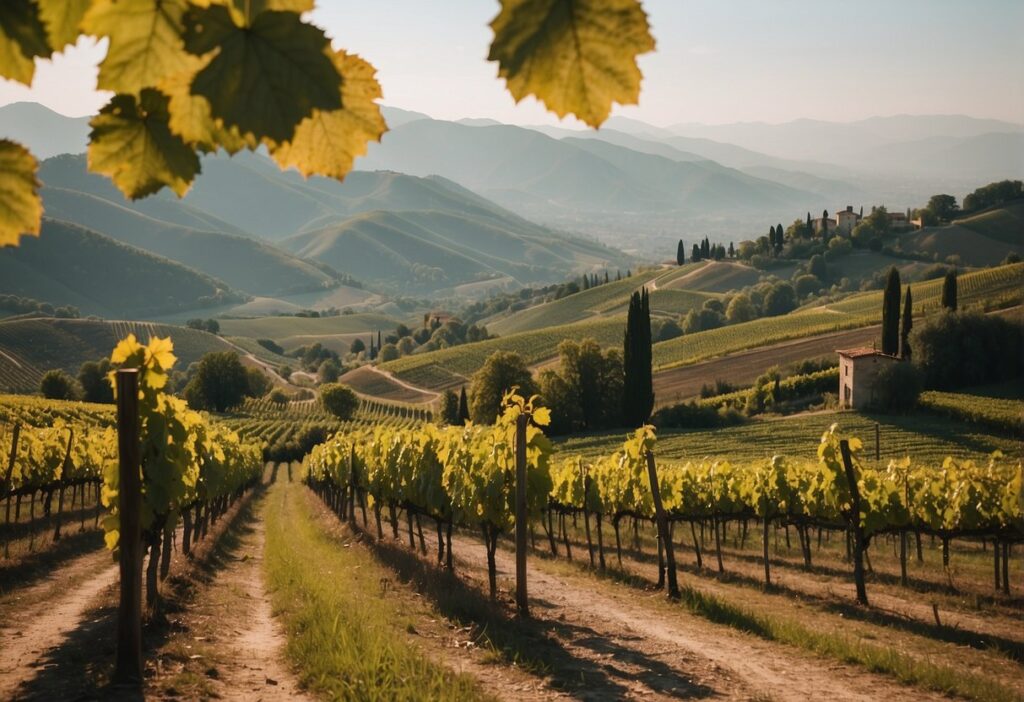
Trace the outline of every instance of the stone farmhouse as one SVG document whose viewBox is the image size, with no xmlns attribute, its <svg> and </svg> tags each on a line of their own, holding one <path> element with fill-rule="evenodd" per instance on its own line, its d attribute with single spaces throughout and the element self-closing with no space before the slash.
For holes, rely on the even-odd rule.
<svg viewBox="0 0 1024 702">
<path fill-rule="evenodd" d="M 848 350 L 839 350 L 839 404 L 842 409 L 862 409 L 871 405 L 875 398 L 875 385 L 878 374 L 885 367 L 891 364 L 900 362 L 897 357 L 885 354 L 872 348 L 857 348 Z"/>
</svg>

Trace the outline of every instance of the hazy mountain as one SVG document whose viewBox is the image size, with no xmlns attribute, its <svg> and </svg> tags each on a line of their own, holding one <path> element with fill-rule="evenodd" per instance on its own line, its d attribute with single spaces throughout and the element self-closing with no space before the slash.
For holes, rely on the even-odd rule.
<svg viewBox="0 0 1024 702">
<path fill-rule="evenodd" d="M 377 286 L 417 293 L 452 289 L 465 284 L 488 280 L 520 283 L 561 280 L 571 271 L 608 265 L 621 266 L 625 262 L 621 255 L 592 241 L 567 237 L 518 219 L 502 220 L 479 214 L 427 211 L 393 212 L 374 211 L 358 215 L 339 224 L 298 234 L 285 240 L 282 245 L 301 256 L 321 261 L 343 272 L 358 275 Z"/>
<path fill-rule="evenodd" d="M 921 140 L 888 144 L 866 150 L 861 156 L 863 164 L 872 164 L 875 168 L 893 173 L 940 173 L 978 184 L 1004 179 L 1024 179 L 1024 132 L 1007 133 L 989 133 L 967 137 L 932 137 Z"/>
<path fill-rule="evenodd" d="M 85 314 L 121 317 L 143 316 L 204 307 L 219 303 L 243 300 L 224 283 L 172 261 L 118 242 L 108 237 L 78 226 L 45 218 L 40 237 L 23 237 L 19 246 L 0 249 L 0 293 L 18 295 L 61 305 L 75 305 Z"/>
<path fill-rule="evenodd" d="M 25 146 L 40 160 L 64 153 L 81 153 L 85 151 L 89 135 L 88 117 L 70 118 L 59 114 L 37 103 L 19 102 L 0 107 L 0 138 L 7 138 L 18 142 Z"/>
<path fill-rule="evenodd" d="M 901 142 L 914 142 L 926 139 L 941 138 L 956 140 L 992 133 L 1019 133 L 1024 131 L 1024 125 L 964 116 L 927 115 L 923 116 L 900 115 L 891 117 L 878 117 L 846 123 L 804 119 L 778 124 L 753 122 L 717 125 L 706 125 L 689 123 L 673 125 L 670 130 L 680 136 L 703 138 L 730 143 L 774 156 L 791 159 L 803 159 L 842 164 L 849 168 L 876 170 L 867 154 L 871 150 Z"/>
</svg>

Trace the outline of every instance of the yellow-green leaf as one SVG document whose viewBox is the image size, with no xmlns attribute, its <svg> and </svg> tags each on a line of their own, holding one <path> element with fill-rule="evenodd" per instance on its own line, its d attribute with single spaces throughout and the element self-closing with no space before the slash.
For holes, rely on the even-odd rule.
<svg viewBox="0 0 1024 702">
<path fill-rule="evenodd" d="M 91 4 L 92 0 L 36 0 L 42 21 L 46 28 L 52 48 L 59 51 L 69 44 L 75 44 L 81 32 L 80 26 L 85 13 Z"/>
<path fill-rule="evenodd" d="M 128 198 L 137 199 L 156 192 L 166 185 L 181 197 L 186 193 L 200 168 L 198 158 L 192 148 L 169 130 L 168 97 L 154 89 L 144 89 L 138 100 L 132 95 L 116 94 L 90 123 L 92 128 L 88 156 L 89 170 L 107 175 Z"/>
<path fill-rule="evenodd" d="M 610 114 L 612 103 L 637 104 L 642 76 L 636 61 L 637 55 L 652 51 L 655 45 L 646 17 L 639 0 L 501 0 L 501 10 L 490 25 L 495 33 L 488 59 L 499 63 L 499 76 L 506 79 L 508 89 L 517 102 L 530 95 L 535 96 L 560 118 L 572 113 L 591 126 L 598 127 Z"/>
<path fill-rule="evenodd" d="M 283 142 L 291 140 L 299 122 L 311 115 L 314 109 L 335 110 L 341 107 L 341 80 L 328 52 L 330 42 L 320 29 L 303 22 L 297 13 L 272 11 L 263 12 L 247 27 L 239 26 L 225 7 L 213 6 L 206 9 L 190 11 L 186 23 L 185 43 L 188 51 L 199 56 L 214 52 L 209 64 L 196 75 L 192 85 L 192 94 L 205 97 L 210 103 L 212 117 L 220 119 L 226 127 L 237 127 L 242 134 Z"/>
<path fill-rule="evenodd" d="M 28 150 L 19 144 L 8 140 L 0 140 L 0 246 L 18 245 L 21 234 L 39 236 L 42 213 L 42 204 L 38 192 L 40 185 L 36 177 L 37 161 Z"/>
<path fill-rule="evenodd" d="M 246 139 L 239 134 L 237 128 L 225 128 L 220 120 L 216 120 L 211 116 L 209 103 L 204 96 L 191 94 L 191 85 L 197 72 L 206 65 L 210 57 L 200 58 L 189 55 L 190 69 L 165 79 L 159 85 L 160 90 L 169 97 L 170 129 L 187 143 L 206 152 L 211 152 L 220 147 L 233 154 L 245 148 L 255 148 L 259 142 L 252 138 Z"/>
<path fill-rule="evenodd" d="M 187 59 L 182 39 L 183 17 L 188 6 L 187 0 L 93 0 L 92 6 L 82 20 L 82 27 L 88 34 L 109 39 L 108 53 L 100 65 L 97 83 L 98 89 L 137 94 L 142 88 L 155 86 L 162 80 L 183 70 Z"/>
<path fill-rule="evenodd" d="M 374 67 L 359 56 L 340 51 L 335 54 L 335 65 L 342 77 L 342 109 L 328 111 L 316 110 L 299 124 L 291 141 L 271 148 L 272 157 L 283 168 L 294 167 L 305 176 L 319 175 L 341 179 L 351 170 L 354 159 L 366 153 L 369 141 L 378 141 L 387 128 L 379 106 L 375 101 L 382 96 L 380 85 L 376 80 Z"/>
<path fill-rule="evenodd" d="M 1 0 L 0 5 L 0 77 L 11 79 L 27 85 L 31 84 L 34 74 L 34 60 L 35 56 L 48 57 L 53 54 L 44 26 L 40 19 L 37 6 L 29 0 Z"/>
<path fill-rule="evenodd" d="M 212 5 L 219 5 L 229 8 L 239 23 L 247 25 L 257 16 L 264 11 L 283 11 L 301 13 L 312 11 L 314 7 L 314 0 L 191 0 L 192 4 L 199 7 L 208 7 Z"/>
</svg>

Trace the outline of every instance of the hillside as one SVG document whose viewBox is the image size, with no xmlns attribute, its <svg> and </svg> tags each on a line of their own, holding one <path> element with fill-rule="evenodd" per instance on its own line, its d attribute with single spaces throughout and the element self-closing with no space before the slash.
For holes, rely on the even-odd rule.
<svg viewBox="0 0 1024 702">
<path fill-rule="evenodd" d="M 956 220 L 948 225 L 927 228 L 901 236 L 900 242 L 903 249 L 937 256 L 941 260 L 953 255 L 958 256 L 963 264 L 973 266 L 988 266 L 997 264 L 1013 251 L 1024 256 L 1024 201 L 1019 201 L 1007 205 L 990 209 L 972 216 Z"/>
<path fill-rule="evenodd" d="M 88 117 L 70 118 L 53 111 L 40 104 L 31 102 L 17 102 L 0 107 L 0 137 L 14 140 L 26 146 L 40 160 L 66 153 L 77 154 L 85 151 L 89 132 Z"/>
<path fill-rule="evenodd" d="M 75 305 L 85 315 L 92 314 L 111 317 L 140 317 L 176 311 L 197 309 L 230 302 L 240 302 L 243 298 L 224 283 L 172 261 L 118 242 L 106 236 L 75 225 L 44 218 L 41 237 L 23 237 L 20 246 L 0 249 L 0 292 L 47 301 L 55 305 Z"/>
<path fill-rule="evenodd" d="M 183 370 L 208 352 L 230 350 L 231 346 L 221 338 L 204 332 L 181 327 L 140 322 L 110 322 L 89 320 L 27 319 L 0 322 L 0 390 L 10 392 L 38 392 L 40 378 L 46 370 L 59 369 L 75 374 L 82 363 L 108 357 L 119 340 L 132 332 L 144 342 L 152 336 L 171 336 L 174 344 L 174 352 L 178 359 L 176 369 Z"/>
<path fill-rule="evenodd" d="M 225 336 L 258 339 L 271 339 L 288 351 L 299 346 L 317 343 L 342 353 L 347 352 L 349 344 L 358 337 L 369 344 L 369 335 L 380 331 L 387 333 L 394 330 L 400 321 L 384 315 L 367 313 L 314 318 L 310 317 L 279 316 L 244 319 L 224 319 L 220 321 L 221 331 Z"/>
<path fill-rule="evenodd" d="M 430 211 L 408 212 L 377 212 L 363 213 L 338 225 L 294 235 L 281 244 L 297 255 L 324 263 L 341 272 L 359 276 L 375 286 L 415 293 L 435 292 L 478 281 L 505 278 L 521 283 L 560 280 L 573 270 L 610 264 L 608 251 L 591 242 L 559 236 L 517 219 L 500 220 L 487 215 Z"/>
<path fill-rule="evenodd" d="M 277 296 L 309 292 L 337 286 L 339 282 L 333 274 L 269 245 L 251 238 L 214 231 L 196 229 L 166 222 L 136 211 L 132 208 L 95 195 L 57 187 L 44 187 L 42 191 L 47 216 L 81 225 L 117 240 L 173 260 L 224 281 L 232 287 L 254 295 Z"/>
</svg>

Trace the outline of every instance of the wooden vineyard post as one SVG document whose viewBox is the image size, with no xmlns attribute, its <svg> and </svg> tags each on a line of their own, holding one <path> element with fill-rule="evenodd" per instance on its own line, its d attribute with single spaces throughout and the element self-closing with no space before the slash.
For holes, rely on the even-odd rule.
<svg viewBox="0 0 1024 702">
<path fill-rule="evenodd" d="M 116 666 L 113 679 L 116 685 L 136 687 L 141 686 L 143 670 L 141 642 L 142 588 L 141 500 L 139 411 L 138 406 L 138 369 L 120 369 L 116 373 L 119 464 L 118 506 L 120 525 L 119 548 L 120 594 L 118 617 Z"/>
<path fill-rule="evenodd" d="M 880 460 L 880 424 L 876 422 L 875 427 L 875 460 L 878 461 Z"/>
<path fill-rule="evenodd" d="M 527 586 L 527 538 L 528 534 L 526 436 L 528 417 L 522 413 L 516 420 L 516 442 L 515 447 L 516 469 L 515 519 L 516 589 L 516 602 L 519 615 L 525 617 L 529 617 Z"/>
<path fill-rule="evenodd" d="M 61 534 L 62 521 L 64 497 L 67 481 L 66 477 L 69 471 L 71 464 L 71 452 L 73 444 L 74 432 L 72 429 L 69 433 L 67 447 L 62 465 L 61 477 L 58 495 L 58 508 L 56 520 L 56 525 L 53 538 L 55 542 L 60 540 Z"/>
<path fill-rule="evenodd" d="M 677 582 L 673 545 L 669 536 L 668 523 L 661 498 L 654 457 L 652 451 L 646 451 L 646 459 L 659 536 L 659 540 L 664 544 L 666 563 L 668 574 L 668 596 L 673 599 L 678 599 L 680 594 Z"/>
<path fill-rule="evenodd" d="M 844 439 L 839 442 L 846 476 L 849 485 L 851 496 L 851 515 L 850 520 L 854 538 L 854 573 L 858 603 L 864 606 L 868 605 L 864 576 L 864 557 L 865 545 L 864 532 L 860 522 L 860 509 L 861 503 L 858 485 L 852 462 L 848 441 Z"/>
<path fill-rule="evenodd" d="M 0 484 L 0 492 L 5 498 L 5 526 L 10 523 L 11 499 L 11 493 L 13 470 L 17 457 L 18 447 L 21 427 L 20 423 L 15 423 L 12 432 L 11 450 L 8 464 L 2 484 Z M 5 535 L 4 546 L 4 558 L 9 558 L 9 535 Z"/>
</svg>

